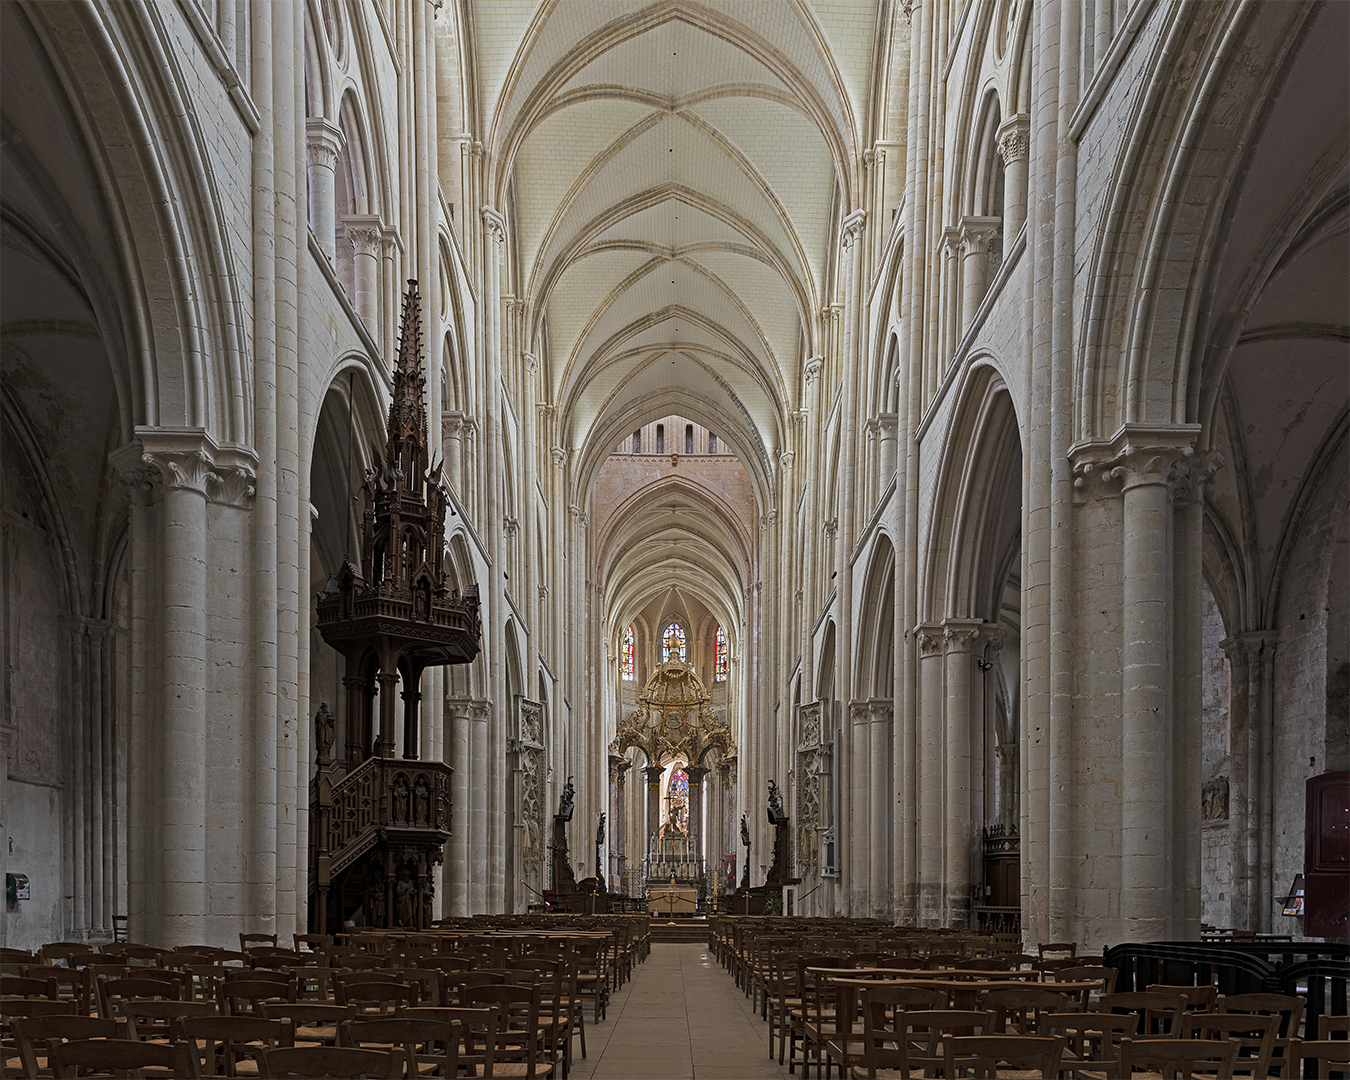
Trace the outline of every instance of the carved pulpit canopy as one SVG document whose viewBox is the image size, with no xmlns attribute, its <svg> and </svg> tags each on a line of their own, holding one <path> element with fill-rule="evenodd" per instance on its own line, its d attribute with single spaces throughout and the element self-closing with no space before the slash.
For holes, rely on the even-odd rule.
<svg viewBox="0 0 1350 1080">
<path fill-rule="evenodd" d="M 715 747 L 724 757 L 732 752 L 731 730 L 713 712 L 709 694 L 695 671 L 677 659 L 659 666 L 652 674 L 639 698 L 639 706 L 618 729 L 615 745 L 620 755 L 632 747 L 641 748 L 650 764 L 658 764 L 667 756 L 682 756 L 692 765 L 700 765 L 704 757 Z"/>
</svg>

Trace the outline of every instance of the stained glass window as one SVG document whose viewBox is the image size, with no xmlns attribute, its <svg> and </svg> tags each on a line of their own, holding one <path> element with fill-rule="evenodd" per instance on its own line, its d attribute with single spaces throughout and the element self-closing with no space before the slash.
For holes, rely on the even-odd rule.
<svg viewBox="0 0 1350 1080">
<path fill-rule="evenodd" d="M 728 654 L 727 641 L 724 629 L 719 626 L 715 636 L 714 651 L 714 681 L 726 681 L 728 674 Z"/>
<path fill-rule="evenodd" d="M 672 622 L 665 630 L 662 637 L 663 651 L 663 662 L 677 660 L 684 664 L 686 660 L 686 640 L 684 628 L 678 622 Z"/>
<path fill-rule="evenodd" d="M 622 642 L 621 659 L 621 672 L 623 680 L 630 681 L 635 680 L 635 637 L 633 627 L 630 625 L 625 632 Z"/>
<path fill-rule="evenodd" d="M 672 773 L 668 789 L 668 819 L 672 829 L 688 834 L 689 792 L 688 776 L 682 765 L 676 765 Z"/>
</svg>

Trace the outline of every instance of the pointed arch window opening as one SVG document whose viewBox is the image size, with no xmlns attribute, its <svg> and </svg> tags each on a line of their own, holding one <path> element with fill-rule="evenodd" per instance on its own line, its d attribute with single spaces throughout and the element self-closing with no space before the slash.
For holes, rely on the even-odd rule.
<svg viewBox="0 0 1350 1080">
<path fill-rule="evenodd" d="M 714 658 L 713 671 L 714 681 L 719 682 L 727 681 L 728 675 L 728 649 L 727 640 L 724 628 L 719 626 L 716 633 L 714 644 Z"/>
<path fill-rule="evenodd" d="M 689 780 L 685 765 L 681 761 L 672 764 L 667 790 L 667 800 L 666 831 L 667 835 L 679 834 L 687 836 L 689 832 Z"/>
<path fill-rule="evenodd" d="M 621 676 L 624 681 L 635 681 L 635 633 L 631 624 L 626 630 L 623 638 L 621 652 Z"/>
<path fill-rule="evenodd" d="M 672 660 L 677 660 L 682 663 L 687 662 L 686 634 L 683 627 L 677 622 L 671 622 L 662 634 L 662 662 L 666 663 Z"/>
</svg>

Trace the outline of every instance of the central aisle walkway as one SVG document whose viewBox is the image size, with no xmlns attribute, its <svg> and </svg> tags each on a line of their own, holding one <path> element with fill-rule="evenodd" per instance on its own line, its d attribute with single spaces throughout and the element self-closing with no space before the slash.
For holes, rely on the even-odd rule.
<svg viewBox="0 0 1350 1080">
<path fill-rule="evenodd" d="M 653 943 L 648 960 L 637 967 L 634 979 L 612 997 L 606 1022 L 592 1027 L 587 1016 L 588 1059 L 581 1059 L 576 1047 L 571 1080 L 728 1080 L 787 1077 L 787 1070 L 768 1058 L 768 1025 L 750 1010 L 750 1003 L 703 944 Z"/>
</svg>

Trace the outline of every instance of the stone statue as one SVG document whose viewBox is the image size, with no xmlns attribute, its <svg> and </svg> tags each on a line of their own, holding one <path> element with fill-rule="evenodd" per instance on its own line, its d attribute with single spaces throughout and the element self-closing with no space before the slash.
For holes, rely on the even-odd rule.
<svg viewBox="0 0 1350 1080">
<path fill-rule="evenodd" d="M 572 775 L 569 776 L 561 798 L 557 816 L 568 822 L 572 819 L 573 814 L 575 790 L 572 781 Z"/>
<path fill-rule="evenodd" d="M 743 814 L 741 819 L 740 828 L 740 836 L 742 845 L 748 849 L 751 843 L 748 825 L 747 815 Z"/>
<path fill-rule="evenodd" d="M 428 785 L 424 776 L 418 775 L 415 780 L 413 790 L 414 821 L 420 823 L 426 823 L 430 821 L 429 811 L 430 793 Z"/>
<path fill-rule="evenodd" d="M 314 718 L 315 732 L 315 740 L 317 751 L 317 760 L 322 761 L 330 759 L 335 736 L 335 720 L 329 710 L 326 702 L 322 702 Z"/>
<path fill-rule="evenodd" d="M 768 782 L 768 817 L 770 825 L 776 825 L 779 820 L 784 817 L 782 804 L 778 788 L 775 781 L 771 779 Z"/>
<path fill-rule="evenodd" d="M 395 897 L 397 917 L 397 925 L 407 927 L 415 926 L 415 899 L 416 887 L 411 874 L 406 866 L 401 866 L 399 870 L 395 890 Z"/>
<path fill-rule="evenodd" d="M 382 928 L 386 927 L 386 890 L 383 872 L 373 866 L 368 873 L 366 896 L 367 922 L 371 927 Z"/>
<path fill-rule="evenodd" d="M 409 791 L 406 778 L 401 772 L 396 778 L 393 789 L 393 820 L 400 822 L 408 821 L 409 797 Z"/>
<path fill-rule="evenodd" d="M 423 918 L 423 929 L 431 928 L 433 921 L 433 901 L 435 893 L 434 875 L 428 874 L 422 894 Z"/>
<path fill-rule="evenodd" d="M 605 834 L 606 814 L 602 810 L 599 815 L 596 837 L 596 843 L 597 847 L 603 846 L 605 841 Z"/>
</svg>

